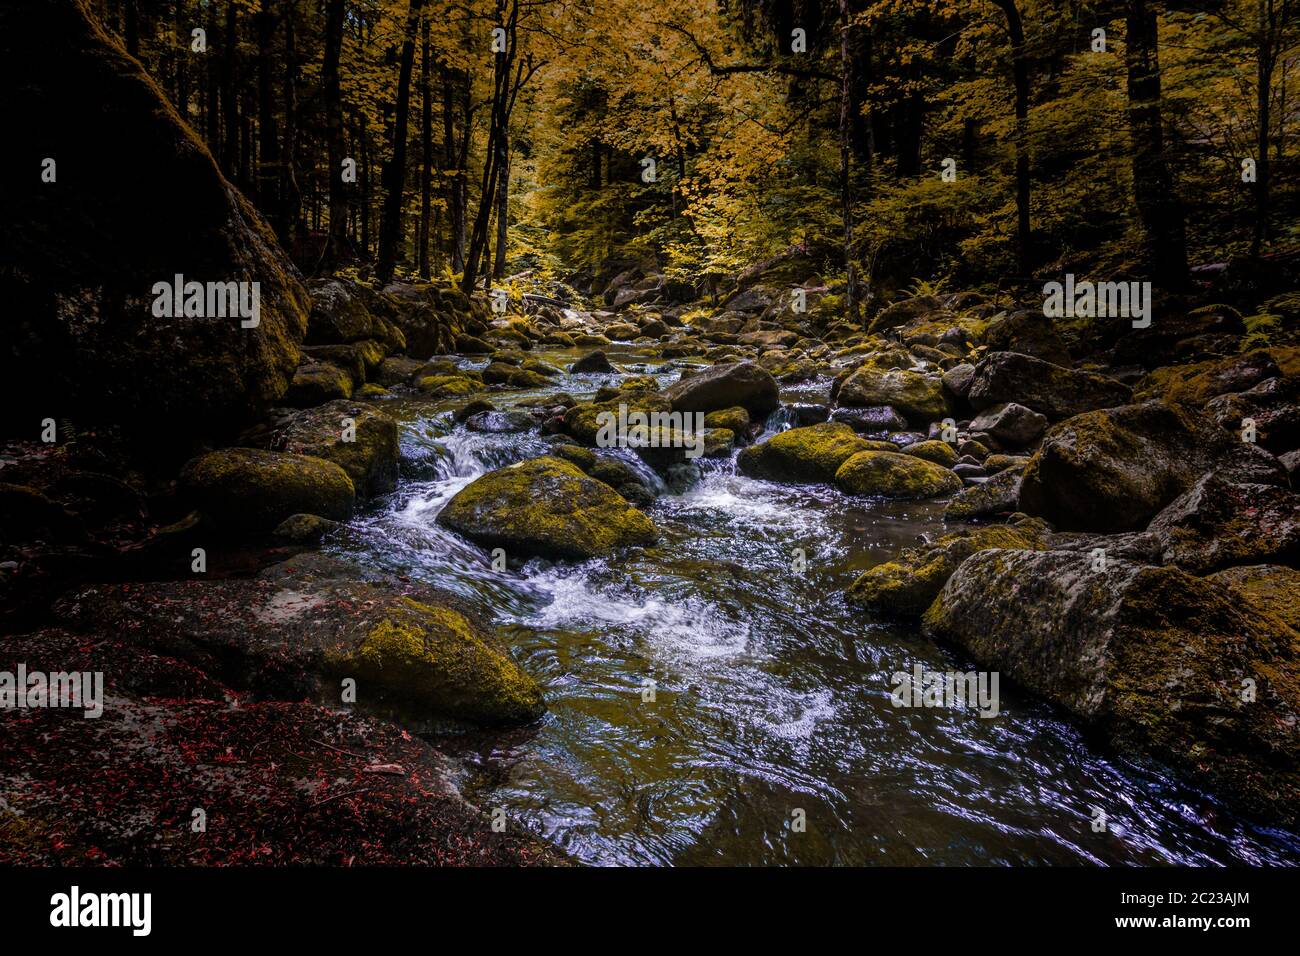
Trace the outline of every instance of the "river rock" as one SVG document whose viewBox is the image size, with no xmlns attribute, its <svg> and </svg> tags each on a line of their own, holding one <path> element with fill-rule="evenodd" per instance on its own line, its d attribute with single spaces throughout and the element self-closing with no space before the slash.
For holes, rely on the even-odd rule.
<svg viewBox="0 0 1300 956">
<path fill-rule="evenodd" d="M 858 433 L 880 434 L 905 430 L 907 426 L 906 420 L 894 409 L 888 406 L 846 407 L 841 406 L 830 411 L 830 421 L 846 423 Z"/>
<path fill-rule="evenodd" d="M 332 363 L 322 362 L 310 362 L 297 367 L 290 385 L 283 397 L 284 404 L 295 408 L 309 408 L 337 399 L 350 399 L 353 392 L 353 381 L 349 372 Z"/>
<path fill-rule="evenodd" d="M 511 658 L 503 642 L 480 619 L 449 595 L 426 586 L 400 590 L 373 583 L 335 579 L 281 582 L 256 578 L 92 586 L 64 598 L 54 611 L 63 622 L 77 629 L 116 633 L 138 646 L 192 663 L 237 688 L 261 698 L 294 700 L 313 695 L 337 704 L 339 680 L 355 679 L 358 703 L 367 706 L 399 705 L 428 717 L 445 717 L 487 724 L 523 723 L 539 718 L 546 710 L 538 685 Z"/>
<path fill-rule="evenodd" d="M 610 362 L 603 351 L 595 350 L 581 357 L 570 366 L 570 373 L 613 373 L 617 371 Z"/>
<path fill-rule="evenodd" d="M 1127 404 L 1133 395 L 1129 387 L 1099 374 L 1064 368 L 1030 356 L 1009 352 L 990 353 L 977 365 L 975 375 L 967 394 L 968 400 L 977 410 L 1015 401 L 1056 421 L 1088 411 Z"/>
<path fill-rule="evenodd" d="M 1020 493 L 1020 511 L 1041 516 L 1062 530 L 1121 531 L 1139 528 L 1211 468 L 1226 468 L 1233 479 L 1279 485 L 1285 481 L 1281 467 L 1269 453 L 1238 440 L 1192 409 L 1155 401 L 1080 414 L 1051 428 L 1027 467 Z"/>
<path fill-rule="evenodd" d="M 0 239 L 0 297 L 9 320 L 0 350 L 0 365 L 7 397 L 5 423 L 68 417 L 83 427 L 99 421 L 147 437 L 150 445 L 227 435 L 256 418 L 284 395 L 299 363 L 298 346 L 306 329 L 309 298 L 299 274 L 256 209 L 224 180 L 206 146 L 180 118 L 142 66 L 93 21 L 88 3 L 3 4 L 0 11 L 11 129 L 39 132 L 39 156 L 58 159 L 58 184 L 11 185 L 5 197 L 5 230 Z M 186 283 L 241 283 L 251 305 L 253 283 L 259 284 L 257 325 L 226 310 L 221 317 L 205 303 L 204 316 L 158 316 L 153 306 L 167 304 L 154 285 L 174 283 L 178 272 Z"/>
<path fill-rule="evenodd" d="M 714 365 L 675 383 L 663 392 L 674 411 L 707 413 L 737 406 L 744 407 L 755 419 L 763 419 L 779 406 L 779 387 L 772 375 L 757 364 L 748 361 Z"/>
<path fill-rule="evenodd" d="M 350 284 L 334 277 L 314 280 L 308 284 L 312 305 L 308 320 L 306 343 L 312 345 L 347 344 L 372 337 L 373 319 L 362 298 Z"/>
<path fill-rule="evenodd" d="M 355 498 L 354 486 L 348 475 L 339 465 L 321 458 L 244 448 L 229 448 L 203 455 L 188 462 L 180 474 L 180 491 L 217 529 L 253 532 L 271 531 L 292 515 L 304 513 L 340 520 L 351 516 Z"/>
<path fill-rule="evenodd" d="M 890 406 L 915 425 L 924 425 L 943 419 L 948 413 L 948 403 L 939 377 L 908 369 L 883 370 L 864 365 L 845 379 L 837 394 L 839 404 L 849 406 Z"/>
<path fill-rule="evenodd" d="M 1205 574 L 1230 565 L 1269 563 L 1287 564 L 1300 562 L 1300 495 L 1274 485 L 1232 482 L 1219 473 L 1211 472 L 1203 477 L 1159 513 L 1146 529 L 1160 538 L 1164 548 L 1163 560 L 1196 574 Z"/>
<path fill-rule="evenodd" d="M 981 483 L 968 486 L 950 500 L 944 508 L 944 521 L 973 521 L 1016 512 L 1019 508 L 1019 501 L 1022 476 L 1022 471 L 1018 469 L 1007 469 L 996 474 Z"/>
<path fill-rule="evenodd" d="M 943 373 L 941 380 L 944 387 L 952 398 L 960 402 L 965 402 L 976 373 L 976 367 L 968 362 L 964 362 L 954 366 Z"/>
<path fill-rule="evenodd" d="M 846 493 L 904 499 L 925 499 L 954 493 L 962 489 L 962 480 L 952 471 L 923 458 L 907 454 L 884 451 L 865 451 L 852 456 L 841 465 L 834 477 L 836 485 Z"/>
<path fill-rule="evenodd" d="M 1069 367 L 1072 363 L 1064 341 L 1059 334 L 1053 321 L 1040 310 L 1020 310 L 989 323 L 983 342 L 991 352 L 1012 352 L 1031 356 L 1061 367 Z"/>
<path fill-rule="evenodd" d="M 901 450 L 904 454 L 914 456 L 950 469 L 957 464 L 958 457 L 951 444 L 938 440 L 925 440 L 908 445 Z"/>
<path fill-rule="evenodd" d="M 307 455 L 331 461 L 343 468 L 351 480 L 358 496 L 366 499 L 392 491 L 396 486 L 399 469 L 400 448 L 397 422 L 387 414 L 368 405 L 346 401 L 334 401 L 322 406 L 300 412 L 293 416 L 279 433 L 277 447 L 292 454 Z"/>
<path fill-rule="evenodd" d="M 453 497 L 438 516 L 438 522 L 488 548 L 502 547 L 510 556 L 585 559 L 603 556 L 625 546 L 652 544 L 658 537 L 652 521 L 601 481 L 590 478 L 570 462 L 544 455 L 480 476 Z"/>
<path fill-rule="evenodd" d="M 987 433 L 1004 446 L 1022 448 L 1033 444 L 1047 429 L 1048 421 L 1045 416 L 1014 402 L 1009 402 L 986 409 L 972 421 L 969 427 L 971 432 Z"/>
<path fill-rule="evenodd" d="M 845 594 L 850 603 L 885 615 L 901 617 L 920 617 L 939 594 L 948 579 L 964 560 L 979 551 L 997 548 L 1020 550 L 1042 550 L 1046 536 L 1042 522 L 1030 518 L 1015 526 L 991 526 L 944 535 L 935 542 L 906 549 L 893 559 L 870 569 L 858 577 Z"/>
<path fill-rule="evenodd" d="M 1295 732 L 1300 709 L 1300 636 L 1275 617 L 1253 609 L 1231 588 L 1171 567 L 1155 568 L 1113 559 L 1100 571 L 1086 553 L 994 550 L 973 554 L 955 572 L 923 618 L 927 635 L 957 644 L 982 666 L 994 669 L 1062 707 L 1106 735 L 1121 752 L 1146 754 L 1214 785 L 1223 796 L 1240 800 L 1252 811 L 1287 822 L 1300 818 L 1300 736 Z M 1254 687 L 1254 697 L 1245 700 L 1244 686 Z"/>
<path fill-rule="evenodd" d="M 841 423 L 824 423 L 782 431 L 766 441 L 743 450 L 737 458 L 737 469 L 743 474 L 768 480 L 786 482 L 832 482 L 842 464 L 857 453 L 887 446 L 860 438 L 849 426 Z"/>
</svg>

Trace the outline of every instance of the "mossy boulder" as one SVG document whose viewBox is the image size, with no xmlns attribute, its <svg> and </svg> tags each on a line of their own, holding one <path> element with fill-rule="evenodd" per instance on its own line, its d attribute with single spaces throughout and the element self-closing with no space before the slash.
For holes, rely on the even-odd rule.
<svg viewBox="0 0 1300 956">
<path fill-rule="evenodd" d="M 335 401 L 317 408 L 298 412 L 279 433 L 278 447 L 289 453 L 321 458 L 339 465 L 347 473 L 359 497 L 371 497 L 390 492 L 396 487 L 400 453 L 397 422 L 384 412 L 367 405 L 346 401 Z"/>
<path fill-rule="evenodd" d="M 85 630 L 111 630 L 133 643 L 196 665 L 230 685 L 263 699 L 296 700 L 311 695 L 338 706 L 340 680 L 356 680 L 357 705 L 366 710 L 455 719 L 483 724 L 517 724 L 538 719 L 546 710 L 538 684 L 512 660 L 504 643 L 476 615 L 451 596 L 435 589 L 334 579 L 276 581 L 236 579 L 97 586 L 72 594 L 55 611 L 68 625 Z"/>
<path fill-rule="evenodd" d="M 1230 481 L 1213 471 L 1203 477 L 1159 513 L 1146 529 L 1160 538 L 1163 547 L 1162 560 L 1197 574 L 1204 574 L 1235 564 L 1300 564 L 1300 495 L 1278 486 Z"/>
<path fill-rule="evenodd" d="M 958 457 L 951 444 L 938 440 L 926 440 L 909 445 L 902 449 L 902 453 L 908 455 L 920 458 L 946 468 L 950 468 L 957 463 Z"/>
<path fill-rule="evenodd" d="M 673 411 L 710 413 L 738 406 L 743 407 L 753 418 L 762 419 L 779 407 L 779 387 L 774 377 L 766 370 L 753 362 L 731 362 L 712 366 L 673 384 L 664 393 Z"/>
<path fill-rule="evenodd" d="M 589 446 L 595 445 L 602 431 L 602 422 L 608 420 L 616 423 L 621 409 L 628 415 L 635 413 L 647 414 L 670 412 L 670 403 L 660 394 L 641 391 L 617 392 L 607 401 L 577 404 L 566 410 L 563 419 L 564 432 L 579 442 Z M 617 434 L 618 444 L 622 445 L 626 436 Z M 611 415 L 613 419 L 604 419 L 604 415 Z"/>
<path fill-rule="evenodd" d="M 751 421 L 748 411 L 740 406 L 734 406 L 729 408 L 707 413 L 704 420 L 706 428 L 724 428 L 730 430 L 737 436 L 748 436 L 751 428 Z"/>
<path fill-rule="evenodd" d="M 188 462 L 180 474 L 180 489 L 185 498 L 219 529 L 256 532 L 273 530 L 288 517 L 306 512 L 339 521 L 352 515 L 356 490 L 347 474 L 338 464 L 315 457 L 245 448 L 229 448 L 203 455 Z"/>
<path fill-rule="evenodd" d="M 846 493 L 908 500 L 931 498 L 961 491 L 962 480 L 949 469 L 920 457 L 887 451 L 864 451 L 852 456 L 841 465 L 834 477 L 835 484 Z"/>
<path fill-rule="evenodd" d="M 1042 310 L 1020 310 L 989 322 L 985 333 L 984 342 L 990 352 L 1011 352 L 1028 355 L 1062 367 L 1069 367 L 1071 363 L 1069 352 L 1053 321 L 1043 315 Z"/>
<path fill-rule="evenodd" d="M 354 386 L 351 373 L 335 364 L 326 362 L 311 362 L 299 366 L 294 373 L 291 384 L 283 398 L 284 404 L 295 408 L 310 408 L 332 400 L 352 398 Z"/>
<path fill-rule="evenodd" d="M 992 668 L 1062 707 L 1106 736 L 1120 752 L 1150 756 L 1212 785 L 1222 795 L 1263 816 L 1290 824 L 1300 818 L 1300 636 L 1276 617 L 1253 608 L 1234 588 L 1169 567 L 1149 567 L 1116 558 L 1100 569 L 1086 552 L 992 550 L 977 553 L 962 563 L 923 617 L 928 636 L 957 644 L 983 667 Z"/>
<path fill-rule="evenodd" d="M 855 433 L 848 425 L 830 422 L 783 431 L 765 442 L 744 449 L 737 458 L 737 470 L 748 476 L 782 482 L 832 482 L 841 465 L 854 455 L 870 449 L 870 444 Z"/>
<path fill-rule="evenodd" d="M 461 396 L 486 391 L 483 383 L 463 375 L 436 375 L 419 378 L 415 383 L 419 391 L 432 398 L 443 398 Z"/>
<path fill-rule="evenodd" d="M 524 461 L 481 476 L 453 497 L 438 516 L 438 522 L 487 548 L 502 547 L 508 555 L 523 557 L 536 556 L 582 560 L 609 554 L 621 547 L 652 544 L 658 537 L 654 523 L 603 482 L 590 478 L 570 462 L 555 457 L 545 456 Z"/>
<path fill-rule="evenodd" d="M 1140 380 L 1135 387 L 1134 397 L 1139 400 L 1157 399 L 1200 407 L 1217 396 L 1245 391 L 1265 380 L 1282 374 L 1278 364 L 1268 350 L 1256 350 L 1245 354 L 1213 359 L 1195 363 L 1163 367 L 1152 371 Z"/>
<path fill-rule="evenodd" d="M 5 197 L 5 233 L 0 240 L 0 296 L 7 317 L 0 361 L 8 398 L 1 431 L 20 427 L 25 436 L 45 417 L 70 418 L 81 428 L 100 422 L 147 438 L 152 447 L 232 434 L 282 398 L 299 364 L 299 345 L 306 329 L 309 299 L 300 275 L 257 210 L 222 176 L 207 147 L 179 115 L 144 67 L 101 28 L 87 2 L 0 5 L 10 129 L 29 131 L 32 163 L 49 156 L 58 160 L 57 184 L 12 184 Z M 248 305 L 257 282 L 257 324 L 205 300 L 202 317 L 166 310 L 155 284 L 172 285 L 178 273 L 185 283 L 222 283 L 222 298 L 240 282 Z"/>
<path fill-rule="evenodd" d="M 274 529 L 274 536 L 288 542 L 300 544 L 317 545 L 328 535 L 334 532 L 341 526 L 339 522 L 309 514 L 296 514 L 287 518 Z"/>
<path fill-rule="evenodd" d="M 1030 356 L 1012 352 L 990 353 L 979 362 L 967 393 L 967 399 L 973 407 L 980 410 L 1012 402 L 1025 406 L 1055 421 L 1093 410 L 1128 404 L 1132 399 L 1132 390 L 1126 385 L 1096 373 L 1066 368 Z"/>
<path fill-rule="evenodd" d="M 836 396 L 838 403 L 848 406 L 890 406 L 912 423 L 918 425 L 939 421 L 948 415 L 949 408 L 940 377 L 908 369 L 895 369 L 883 370 L 864 365 L 849 376 L 841 385 Z"/>
<path fill-rule="evenodd" d="M 1275 484 L 1286 481 L 1280 465 L 1269 453 L 1240 441 L 1192 409 L 1155 401 L 1080 414 L 1051 428 L 1025 470 L 1019 497 L 1020 511 L 1042 517 L 1063 530 L 1117 532 L 1140 527 L 1211 469 L 1223 469 L 1235 480 Z"/>
<path fill-rule="evenodd" d="M 311 281 L 308 286 L 312 298 L 305 342 L 310 345 L 347 344 L 371 337 L 374 321 L 363 298 L 349 282 L 331 277 Z"/>
<path fill-rule="evenodd" d="M 992 526 L 944 535 L 933 543 L 906 549 L 892 560 L 872 568 L 860 575 L 848 589 L 846 596 L 850 603 L 885 615 L 918 618 L 928 609 L 947 581 L 965 559 L 980 551 L 991 549 L 1040 550 L 1045 546 L 1046 535 L 1043 523 L 1030 519 L 1013 526 Z"/>
</svg>

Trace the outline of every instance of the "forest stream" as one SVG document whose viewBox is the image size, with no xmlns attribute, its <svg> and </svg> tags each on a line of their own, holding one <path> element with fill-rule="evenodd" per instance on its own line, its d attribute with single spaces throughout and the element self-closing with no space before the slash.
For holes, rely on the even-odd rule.
<svg viewBox="0 0 1300 956">
<path fill-rule="evenodd" d="M 403 398 L 382 403 L 402 424 L 403 478 L 396 492 L 344 528 L 329 548 L 372 568 L 401 573 L 460 594 L 502 627 L 520 663 L 542 684 L 550 711 L 540 724 L 499 736 L 435 736 L 467 767 L 460 787 L 485 812 L 498 807 L 583 862 L 598 864 L 1048 864 L 1275 864 L 1300 862 L 1300 841 L 1283 831 L 1257 828 L 1170 776 L 1108 753 L 1052 707 L 1003 682 L 996 720 L 962 709 L 897 710 L 891 703 L 889 674 L 913 668 L 968 669 L 972 663 L 922 636 L 916 626 L 876 620 L 844 603 L 843 589 L 859 572 L 940 531 L 941 502 L 851 498 L 828 486 L 776 484 L 738 475 L 733 457 L 680 467 L 649 511 L 663 535 L 659 545 L 576 564 L 534 560 L 503 572 L 493 570 L 487 552 L 433 522 L 442 507 L 475 477 L 548 450 L 534 430 L 513 434 L 472 433 L 452 420 L 455 403 Z M 550 388 L 509 393 L 518 406 L 537 405 L 542 395 L 561 390 L 581 401 L 625 374 L 566 374 Z M 679 374 L 650 352 L 616 345 L 607 354 L 629 374 L 654 374 L 664 388 Z M 825 401 L 826 381 L 786 389 L 759 442 L 790 425 L 788 403 Z M 1092 831 L 1092 807 L 1124 808 L 1102 841 Z M 664 483 L 630 451 L 616 452 L 653 482 Z M 558 350 L 546 357 L 565 369 L 583 350 Z M 792 831 L 792 812 L 805 810 L 806 831 Z M 806 553 L 806 571 L 794 572 L 796 547 Z M 487 362 L 459 359 L 464 368 L 482 368 Z"/>
</svg>

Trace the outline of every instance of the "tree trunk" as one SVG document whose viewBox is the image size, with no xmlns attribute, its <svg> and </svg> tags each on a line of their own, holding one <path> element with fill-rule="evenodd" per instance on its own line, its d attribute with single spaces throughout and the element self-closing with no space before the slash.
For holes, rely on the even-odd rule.
<svg viewBox="0 0 1300 956">
<path fill-rule="evenodd" d="M 1254 185 L 1254 224 L 1250 252 L 1251 258 L 1258 258 L 1269 235 L 1269 203 L 1271 166 L 1269 157 L 1270 143 L 1272 74 L 1275 62 L 1273 46 L 1273 25 L 1274 19 L 1273 0 L 1258 0 L 1257 99 L 1256 178 Z"/>
<path fill-rule="evenodd" d="M 393 277 L 402 236 L 401 219 L 405 181 L 410 92 L 416 34 L 423 0 L 410 0 L 401 53 L 391 160 L 385 169 L 386 189 L 380 231 L 376 270 L 377 278 L 386 282 Z"/>
<path fill-rule="evenodd" d="M 221 101 L 223 132 L 221 147 L 221 167 L 224 174 L 232 181 L 236 179 L 239 125 L 237 114 L 237 105 L 235 75 L 235 55 L 237 44 L 237 5 L 231 1 L 226 7 L 225 25 L 222 38 L 223 50 L 221 69 Z"/>
<path fill-rule="evenodd" d="M 1146 236 L 1148 265 L 1153 279 L 1168 289 L 1180 289 L 1186 286 L 1188 278 L 1184 216 L 1175 192 L 1173 177 L 1164 153 L 1161 101 L 1161 78 L 1158 54 L 1158 26 L 1155 12 L 1145 0 L 1128 0 L 1126 54 L 1130 130 L 1133 141 L 1132 159 L 1135 202 Z"/>
<path fill-rule="evenodd" d="M 297 171 L 297 101 L 298 69 L 296 49 L 296 0 L 285 0 L 285 34 L 284 109 L 285 114 L 283 154 L 283 177 L 280 190 L 283 206 L 281 227 L 278 231 L 283 245 L 292 252 L 297 233 L 301 207 L 301 195 L 298 184 Z"/>
<path fill-rule="evenodd" d="M 261 209 L 272 223 L 280 222 L 278 183 L 281 175 L 280 166 L 279 132 L 276 121 L 272 70 L 274 66 L 272 42 L 274 37 L 275 15 L 270 3 L 266 3 L 258 16 L 258 116 L 259 137 L 258 178 L 257 190 Z"/>
<path fill-rule="evenodd" d="M 213 155 L 218 157 L 220 150 L 220 119 L 218 109 L 218 85 L 217 74 L 218 62 L 210 45 L 216 36 L 216 4 L 209 4 L 206 35 L 209 44 L 203 55 L 206 62 L 204 100 L 204 106 L 207 146 Z"/>
<path fill-rule="evenodd" d="M 322 73 L 327 149 L 329 204 L 328 235 L 316 270 L 317 274 L 331 274 L 345 254 L 347 245 L 347 198 L 343 180 L 344 144 L 340 68 L 341 51 L 343 39 L 344 0 L 328 0 Z"/>
<path fill-rule="evenodd" d="M 840 34 L 841 98 L 839 120 L 841 215 L 843 228 L 843 251 L 846 268 L 846 301 L 848 322 L 856 325 L 860 320 L 856 268 L 853 252 L 854 232 L 851 168 L 852 133 L 853 123 L 852 96 L 851 15 L 848 0 L 839 0 Z"/>
<path fill-rule="evenodd" d="M 993 0 L 1005 16 L 1012 47 L 1016 126 L 1015 147 L 1016 165 L 1017 252 L 1019 270 L 1023 278 L 1032 275 L 1032 259 L 1030 217 L 1030 203 L 1031 193 L 1028 136 L 1028 119 L 1030 95 L 1029 64 L 1021 15 L 1014 0 Z"/>
<path fill-rule="evenodd" d="M 185 10 L 185 0 L 176 0 L 174 25 L 177 47 L 177 54 L 175 62 L 175 75 L 176 105 L 181 116 L 188 121 L 189 117 L 189 82 L 186 67 L 190 52 L 191 38 L 187 29 L 187 20 Z"/>
<path fill-rule="evenodd" d="M 421 95 L 422 107 L 421 129 L 422 137 L 421 178 L 421 203 L 418 257 L 419 276 L 427 281 L 430 277 L 430 230 L 432 163 L 433 142 L 432 129 L 430 25 L 428 18 L 425 18 L 422 29 Z"/>
<path fill-rule="evenodd" d="M 447 201 L 450 221 L 449 250 L 452 271 L 458 273 L 464 270 L 464 235 L 465 213 L 463 163 L 459 160 L 454 127 L 453 96 L 453 72 L 444 66 L 441 71 L 443 94 L 444 168 L 451 173 L 447 177 Z"/>
<path fill-rule="evenodd" d="M 492 275 L 496 279 L 502 279 L 505 275 L 508 222 L 508 198 L 510 167 L 509 138 L 507 129 L 502 135 L 499 144 L 499 164 L 500 172 L 497 193 L 497 221 L 496 256 Z"/>
</svg>

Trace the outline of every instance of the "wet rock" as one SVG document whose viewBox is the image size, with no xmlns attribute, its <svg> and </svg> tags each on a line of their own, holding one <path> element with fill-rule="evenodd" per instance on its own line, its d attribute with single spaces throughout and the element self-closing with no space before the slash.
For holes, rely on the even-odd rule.
<svg viewBox="0 0 1300 956">
<path fill-rule="evenodd" d="M 1021 448 L 1031 445 L 1040 438 L 1047 429 L 1048 421 L 1045 416 L 1014 402 L 994 406 L 985 410 L 972 421 L 969 427 L 972 432 L 988 433 L 1005 446 Z"/>
<path fill-rule="evenodd" d="M 1253 429 L 1255 441 L 1263 447 L 1276 453 L 1286 452 L 1300 442 L 1300 375 L 1289 375 L 1265 380 L 1243 392 L 1220 395 L 1207 402 L 1204 407 L 1205 412 L 1221 426 L 1230 431 L 1241 433 L 1249 426 Z"/>
<path fill-rule="evenodd" d="M 299 412 L 280 430 L 277 448 L 292 454 L 314 456 L 337 464 L 348 474 L 359 497 L 366 498 L 388 493 L 395 488 L 399 471 L 400 448 L 397 422 L 388 415 L 368 405 L 345 401 L 335 401 L 319 407 Z"/>
<path fill-rule="evenodd" d="M 1008 469 L 995 474 L 985 482 L 966 487 L 945 506 L 944 521 L 971 521 L 1014 513 L 1019 509 L 1019 502 L 1022 474 L 1019 469 Z"/>
<path fill-rule="evenodd" d="M 1141 400 L 1158 399 L 1201 407 L 1215 396 L 1245 391 L 1265 380 L 1282 374 L 1277 361 L 1268 350 L 1258 350 L 1246 354 L 1213 359 L 1188 365 L 1168 366 L 1154 370 L 1137 383 L 1134 397 Z"/>
<path fill-rule="evenodd" d="M 904 550 L 895 559 L 870 569 L 858 577 L 846 592 L 847 600 L 852 604 L 890 616 L 919 618 L 939 594 L 947 581 L 965 559 L 980 551 L 996 548 L 1023 550 L 1040 550 L 1045 546 L 1046 534 L 1042 523 L 1030 520 L 1015 526 L 992 526 L 944 535 L 935 542 Z"/>
<path fill-rule="evenodd" d="M 761 367 L 751 362 L 736 362 L 712 366 L 673 384 L 664 393 L 674 411 L 707 413 L 737 406 L 743 407 L 755 418 L 764 418 L 779 406 L 779 388 L 773 376 Z"/>
<path fill-rule="evenodd" d="M 641 334 L 639 327 L 630 323 L 616 323 L 605 327 L 604 334 L 613 341 L 629 341 L 637 337 Z"/>
<path fill-rule="evenodd" d="M 1225 797 L 1241 801 L 1251 811 L 1286 822 L 1300 818 L 1300 736 L 1295 731 L 1300 702 L 1300 635 L 1278 620 L 1247 605 L 1234 589 L 1171 567 L 1155 568 L 1113 559 L 1100 571 L 1086 553 L 994 550 L 974 554 L 958 568 L 923 618 L 927 635 L 955 643 L 985 667 L 992 668 L 1064 708 L 1105 735 L 1120 752 L 1145 754 L 1212 784 Z M 1242 689 L 1248 685 L 1256 691 L 1249 701 Z"/>
<path fill-rule="evenodd" d="M 438 522 L 488 548 L 502 547 L 508 555 L 584 559 L 606 555 L 621 547 L 654 543 L 658 535 L 653 522 L 605 484 L 589 477 L 572 464 L 557 457 L 533 458 L 479 477 L 455 495 L 438 516 Z"/>
<path fill-rule="evenodd" d="M 705 414 L 704 423 L 706 428 L 722 428 L 730 430 L 736 435 L 747 437 L 751 429 L 751 420 L 747 410 L 739 405 Z"/>
<path fill-rule="evenodd" d="M 1085 412 L 1127 404 L 1131 399 L 1132 389 L 1107 377 L 1089 372 L 1064 368 L 1029 356 L 1008 352 L 988 354 L 978 365 L 966 397 L 978 410 L 1010 402 L 1019 403 L 1055 421 Z"/>
<path fill-rule="evenodd" d="M 944 387 L 952 398 L 959 402 L 965 402 L 976 373 L 976 366 L 969 363 L 962 363 L 952 367 L 943 373 L 941 380 Z"/>
<path fill-rule="evenodd" d="M 840 406 L 830 412 L 830 421 L 841 422 L 848 425 L 858 432 L 874 434 L 906 430 L 907 422 L 896 410 L 888 406 L 846 407 Z"/>
<path fill-rule="evenodd" d="M 347 344 L 372 337 L 373 319 L 362 298 L 349 283 L 335 278 L 324 278 L 307 283 L 311 296 L 311 305 L 305 341 L 310 345 Z"/>
<path fill-rule="evenodd" d="M 936 497 L 957 492 L 962 488 L 962 480 L 949 469 L 917 456 L 885 451 L 865 451 L 852 456 L 841 465 L 834 477 L 836 485 L 846 493 L 902 499 L 922 499 Z"/>
<path fill-rule="evenodd" d="M 479 337 L 463 334 L 455 337 L 455 352 L 468 355 L 475 354 L 488 354 L 494 351 L 493 346 Z"/>
<path fill-rule="evenodd" d="M 736 459 L 739 472 L 753 477 L 782 482 L 833 482 L 841 465 L 855 454 L 880 446 L 857 436 L 849 426 L 839 423 L 826 423 L 804 427 L 789 429 L 774 436 L 766 442 L 746 448 Z"/>
<path fill-rule="evenodd" d="M 424 362 L 402 356 L 393 356 L 385 359 L 380 365 L 376 375 L 377 382 L 386 387 L 404 385 L 410 382 L 412 376 L 424 366 Z"/>
<path fill-rule="evenodd" d="M 885 370 L 864 366 L 845 379 L 837 394 L 837 402 L 846 406 L 892 407 L 914 425 L 926 425 L 948 415 L 948 404 L 939 377 L 902 369 Z"/>
<path fill-rule="evenodd" d="M 283 398 L 283 403 L 291 407 L 308 408 L 333 400 L 350 398 L 354 390 L 351 374 L 335 365 L 327 363 L 310 363 L 299 366 L 294 373 L 290 386 Z"/>
<path fill-rule="evenodd" d="M 299 699 L 304 695 L 338 703 L 339 680 L 355 679 L 358 704 L 374 710 L 397 706 L 423 715 L 490 724 L 524 723 L 539 718 L 546 709 L 538 685 L 513 661 L 501 639 L 453 597 L 431 588 L 413 587 L 404 592 L 377 584 L 334 579 L 313 581 L 227 580 L 92 586 L 66 597 L 55 609 L 60 620 L 77 629 L 115 633 L 135 645 L 191 663 L 236 688 L 264 699 Z"/>
<path fill-rule="evenodd" d="M 1284 564 L 1300 562 L 1300 495 L 1273 485 L 1237 483 L 1213 472 L 1203 477 L 1159 513 L 1146 529 L 1160 538 L 1163 546 L 1163 560 L 1196 574 L 1205 574 L 1230 565 L 1272 563 Z"/>
<path fill-rule="evenodd" d="M 1029 463 L 1021 488 L 1020 510 L 1043 517 L 1062 530 L 1123 531 L 1140 527 L 1212 468 L 1225 468 L 1235 480 L 1277 484 L 1284 480 L 1281 467 L 1267 452 L 1237 440 L 1203 416 L 1190 409 L 1157 401 L 1080 414 L 1051 428 Z"/>
<path fill-rule="evenodd" d="M 350 517 L 356 493 L 351 480 L 340 466 L 320 458 L 243 448 L 230 448 L 200 456 L 186 464 L 180 475 L 181 493 L 219 530 L 259 532 L 271 531 L 292 514 L 307 513 L 340 520 Z"/>
<path fill-rule="evenodd" d="M 617 371 L 608 359 L 603 351 L 597 350 L 587 354 L 570 365 L 570 373 L 613 373 Z"/>
<path fill-rule="evenodd" d="M 463 420 L 468 431 L 491 434 L 499 434 L 516 433 L 530 430 L 535 424 L 532 417 L 527 412 L 486 410 L 472 414 Z"/>
</svg>

